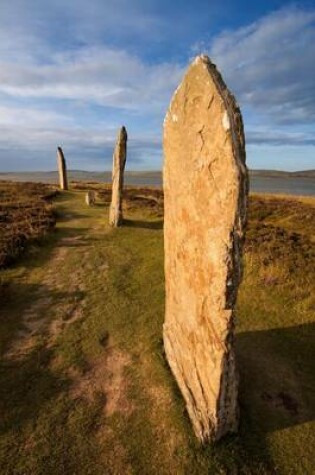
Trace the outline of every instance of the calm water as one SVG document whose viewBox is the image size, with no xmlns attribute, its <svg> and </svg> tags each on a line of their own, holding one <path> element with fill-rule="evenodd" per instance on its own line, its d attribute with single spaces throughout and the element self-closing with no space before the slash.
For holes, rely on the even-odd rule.
<svg viewBox="0 0 315 475">
<path fill-rule="evenodd" d="M 315 178 L 290 177 L 286 178 L 274 177 L 252 177 L 250 179 L 250 191 L 262 193 L 270 193 L 311 196 L 315 196 Z M 58 179 L 56 172 L 29 172 L 27 173 L 18 173 L 0 174 L 0 180 L 31 181 L 36 182 L 57 183 Z M 162 176 L 160 172 L 142 173 L 137 174 L 136 172 L 131 173 L 127 171 L 125 175 L 125 183 L 131 185 L 141 185 L 162 186 Z M 90 172 L 81 172 L 69 171 L 69 180 L 95 181 L 111 183 L 111 172 L 100 173 Z"/>
<path fill-rule="evenodd" d="M 303 195 L 308 196 L 315 196 L 315 178 L 309 178 L 293 177 L 288 178 L 270 177 L 250 177 L 250 191 L 253 192 L 277 194 Z M 161 186 L 162 182 L 161 178 L 156 176 L 152 177 L 131 176 L 127 176 L 125 182 L 130 185 L 150 185 Z"/>
<path fill-rule="evenodd" d="M 308 195 L 315 196 L 315 179 L 311 178 L 293 177 L 288 178 L 270 177 L 250 177 L 250 191 L 254 192 L 267 193 L 287 194 L 298 195 Z"/>
</svg>

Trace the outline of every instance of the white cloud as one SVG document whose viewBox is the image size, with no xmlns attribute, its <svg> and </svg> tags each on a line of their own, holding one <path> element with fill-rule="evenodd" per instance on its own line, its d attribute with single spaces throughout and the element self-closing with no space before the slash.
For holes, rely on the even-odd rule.
<svg viewBox="0 0 315 475">
<path fill-rule="evenodd" d="M 97 0 L 85 1 L 87 0 L 1 0 L 0 31 L 0 52 L 12 50 L 12 44 L 15 50 L 26 51 L 28 47 L 32 47 L 33 52 L 38 53 L 43 46 L 49 46 L 65 48 L 78 43 L 86 44 L 97 43 L 104 39 L 120 37 L 123 41 L 145 34 L 158 35 L 168 27 L 162 18 L 152 13 L 152 9 L 148 7 L 147 0 Z M 38 38 L 42 40 L 39 48 Z"/>
<path fill-rule="evenodd" d="M 129 54 L 125 51 L 111 49 L 103 46 L 87 47 L 75 51 L 54 54 L 50 58 L 50 64 L 40 64 L 30 60 L 28 64 L 17 64 L 10 62 L 0 62 L 0 92 L 15 97 L 52 98 L 77 100 L 130 110 L 159 111 L 165 107 L 172 91 L 178 83 L 183 72 L 182 67 L 176 64 L 166 63 L 151 65 L 146 64 L 137 57 Z"/>
<path fill-rule="evenodd" d="M 15 118 L 13 113 L 7 124 L 2 125 L 0 116 L 1 132 L 1 147 L 29 150 L 42 150 L 55 149 L 58 144 L 65 145 L 70 149 L 73 150 L 80 148 L 95 148 L 104 149 L 109 148 L 113 150 L 117 134 L 117 130 L 112 128 L 105 128 L 98 126 L 92 126 L 87 129 L 83 127 L 79 127 L 73 124 L 58 126 L 55 115 L 46 116 L 47 122 L 40 124 L 40 117 L 36 118 L 37 112 L 32 118 L 32 125 L 30 126 L 22 120 L 21 122 L 15 122 L 13 128 L 10 120 Z M 131 148 L 153 148 L 160 147 L 161 137 L 157 134 L 145 131 L 142 133 L 135 133 L 129 139 L 129 144 Z"/>
<path fill-rule="evenodd" d="M 299 132 L 280 130 L 271 129 L 265 126 L 266 127 L 255 128 L 249 127 L 247 131 L 246 138 L 248 143 L 256 145 L 278 145 L 295 146 L 308 145 L 315 146 L 315 139 L 314 134 L 309 133 L 305 132 Z"/>
<path fill-rule="evenodd" d="M 32 127 L 50 127 L 62 123 L 68 124 L 72 122 L 71 118 L 53 111 L 48 111 L 26 107 L 8 106 L 0 105 L 0 127 L 24 127 L 28 124 L 32 124 Z"/>
<path fill-rule="evenodd" d="M 225 31 L 214 40 L 210 48 L 210 56 L 223 73 L 227 82 L 236 93 L 241 105 L 250 106 L 256 111 L 265 113 L 275 122 L 280 124 L 291 123 L 308 122 L 315 119 L 315 11 L 305 11 L 290 7 L 268 15 L 248 26 L 232 31 Z"/>
<path fill-rule="evenodd" d="M 35 151 L 42 155 L 55 149 L 58 144 L 63 145 L 75 155 L 86 157 L 103 154 L 110 157 L 115 140 L 117 123 L 129 122 L 131 130 L 129 145 L 133 159 L 161 155 L 160 123 L 167 108 L 172 94 L 182 77 L 185 67 L 180 61 L 166 61 L 152 62 L 140 56 L 141 49 L 129 47 L 128 38 L 144 38 L 152 33 L 163 35 L 167 23 L 145 12 L 145 0 L 136 0 L 131 8 L 128 0 L 94 0 L 91 4 L 82 0 L 45 2 L 38 0 L 3 0 L 1 4 L 0 27 L 0 96 L 3 100 L 0 110 L 0 148 L 5 151 L 15 150 L 22 155 L 26 151 L 31 155 Z M 225 31 L 213 39 L 207 49 L 212 60 L 217 63 L 229 87 L 235 92 L 244 113 L 247 142 L 257 147 L 267 144 L 279 147 L 285 145 L 314 147 L 313 135 L 305 131 L 315 123 L 315 12 L 288 8 L 268 15 L 249 25 L 232 31 Z M 124 42 L 124 46 L 108 42 L 106 38 L 118 32 Z M 193 51 L 201 50 L 197 44 Z"/>
</svg>

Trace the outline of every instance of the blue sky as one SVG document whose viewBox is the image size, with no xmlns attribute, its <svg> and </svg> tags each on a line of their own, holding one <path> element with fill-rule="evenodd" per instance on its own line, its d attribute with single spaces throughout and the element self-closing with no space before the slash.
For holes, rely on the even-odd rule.
<svg viewBox="0 0 315 475">
<path fill-rule="evenodd" d="M 206 53 L 218 65 L 228 86 L 236 96 L 243 112 L 247 145 L 247 159 L 249 167 L 294 170 L 315 168 L 315 9 L 313 1 L 291 3 L 278 0 L 249 1 L 107 0 L 1 0 L 0 11 L 0 171 L 51 170 L 55 168 L 56 146 L 62 145 L 70 169 L 110 170 L 117 128 L 124 124 L 129 132 L 127 169 L 160 169 L 162 162 L 162 122 L 172 95 L 189 63 L 197 54 Z"/>
</svg>

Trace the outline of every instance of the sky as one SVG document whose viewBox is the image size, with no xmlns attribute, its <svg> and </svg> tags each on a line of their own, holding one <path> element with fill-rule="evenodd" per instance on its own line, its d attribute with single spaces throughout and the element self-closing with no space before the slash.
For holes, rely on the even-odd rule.
<svg viewBox="0 0 315 475">
<path fill-rule="evenodd" d="M 118 127 L 125 125 L 128 132 L 127 170 L 161 170 L 163 160 L 162 141 L 162 126 L 164 117 L 172 96 L 190 62 L 199 54 L 208 54 L 221 72 L 229 88 L 235 95 L 242 111 L 245 127 L 248 166 L 252 169 L 301 170 L 315 168 L 315 5 L 313 0 L 292 3 L 278 0 L 193 0 L 0 0 L 0 171 L 18 171 L 53 170 L 56 166 L 56 147 L 62 145 L 69 169 L 97 171 L 110 170 Z"/>
</svg>

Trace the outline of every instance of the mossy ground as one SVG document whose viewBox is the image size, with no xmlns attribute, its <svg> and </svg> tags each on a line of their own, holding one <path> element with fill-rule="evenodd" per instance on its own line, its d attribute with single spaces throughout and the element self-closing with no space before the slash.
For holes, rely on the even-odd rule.
<svg viewBox="0 0 315 475">
<path fill-rule="evenodd" d="M 82 474 L 311 474 L 315 472 L 312 450 L 315 444 L 314 409 L 314 287 L 312 274 L 314 261 L 312 234 L 315 230 L 313 203 L 256 197 L 251 200 L 244 278 L 239 294 L 237 349 L 241 381 L 240 391 L 241 425 L 239 434 L 225 439 L 217 444 L 200 447 L 193 435 L 184 404 L 164 358 L 162 339 L 162 327 L 164 315 L 163 241 L 161 212 L 138 200 L 126 210 L 126 223 L 121 229 L 111 230 L 107 224 L 107 204 L 86 208 L 82 191 L 70 191 L 60 195 L 55 202 L 58 218 L 56 230 L 1 275 L 6 285 L 2 288 L 0 316 L 0 349 L 2 357 L 0 369 L 0 473 L 11 475 Z M 25 332 L 25 311 L 34 308 L 45 325 L 36 334 L 26 351 L 9 357 L 11 347 Z M 103 391 L 101 379 L 111 381 L 108 392 Z M 60 322 L 59 331 L 51 332 L 53 322 Z M 115 392 L 120 394 L 117 400 L 110 400 Z M 79 308 L 80 318 L 72 318 Z M 114 407 L 110 414 L 105 408 Z M 41 305 L 33 307 L 40 298 Z M 121 377 L 115 379 L 115 370 Z"/>
</svg>

